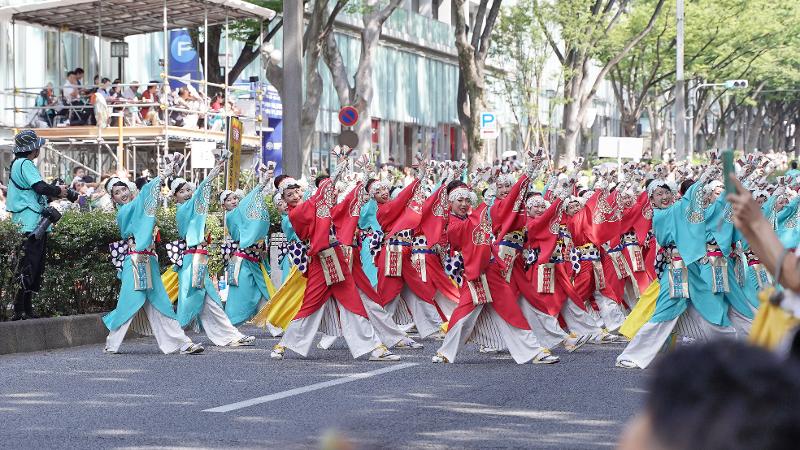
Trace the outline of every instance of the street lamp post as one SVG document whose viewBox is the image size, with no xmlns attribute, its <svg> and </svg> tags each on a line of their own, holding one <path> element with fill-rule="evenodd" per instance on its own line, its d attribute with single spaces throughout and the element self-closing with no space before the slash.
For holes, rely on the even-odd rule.
<svg viewBox="0 0 800 450">
<path fill-rule="evenodd" d="M 681 160 L 687 158 L 686 145 L 686 117 L 684 87 L 684 0 L 676 0 L 676 23 L 677 27 L 676 42 L 676 67 L 675 102 L 675 116 L 676 138 L 675 146 L 676 150 L 676 159 Z"/>
</svg>

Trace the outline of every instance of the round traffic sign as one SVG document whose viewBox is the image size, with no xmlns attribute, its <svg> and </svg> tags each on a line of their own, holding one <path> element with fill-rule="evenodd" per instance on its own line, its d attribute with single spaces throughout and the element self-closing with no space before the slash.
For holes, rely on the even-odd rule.
<svg viewBox="0 0 800 450">
<path fill-rule="evenodd" d="M 340 109 L 338 117 L 341 125 L 348 127 L 354 126 L 358 122 L 359 114 L 355 107 L 349 106 L 345 106 Z"/>
</svg>

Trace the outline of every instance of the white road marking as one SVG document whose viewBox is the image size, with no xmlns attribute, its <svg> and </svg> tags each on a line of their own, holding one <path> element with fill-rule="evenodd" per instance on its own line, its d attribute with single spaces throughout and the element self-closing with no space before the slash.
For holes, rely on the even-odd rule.
<svg viewBox="0 0 800 450">
<path fill-rule="evenodd" d="M 352 382 L 372 377 L 418 365 L 418 363 L 402 363 L 369 372 L 352 374 L 339 378 L 277 393 L 238 402 L 204 410 L 204 412 L 225 413 L 248 407 L 314 391 L 338 385 Z"/>
</svg>

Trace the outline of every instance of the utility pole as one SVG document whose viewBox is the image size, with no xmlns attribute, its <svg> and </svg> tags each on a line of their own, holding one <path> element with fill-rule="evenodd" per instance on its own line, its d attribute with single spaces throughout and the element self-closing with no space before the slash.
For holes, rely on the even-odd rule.
<svg viewBox="0 0 800 450">
<path fill-rule="evenodd" d="M 303 167 L 306 162 L 302 160 L 300 123 L 301 119 L 303 70 L 302 69 L 303 2 L 294 0 L 284 0 L 283 19 L 284 34 L 283 39 L 283 86 L 282 103 L 283 109 L 282 128 L 282 160 L 284 173 L 296 177 L 303 176 Z"/>
<path fill-rule="evenodd" d="M 676 138 L 675 142 L 676 154 L 676 160 L 680 161 L 686 159 L 687 155 L 686 146 L 686 115 L 684 89 L 684 0 L 676 0 L 676 23 L 677 27 L 676 46 L 676 68 L 675 101 L 674 105 L 675 109 L 675 116 Z"/>
</svg>

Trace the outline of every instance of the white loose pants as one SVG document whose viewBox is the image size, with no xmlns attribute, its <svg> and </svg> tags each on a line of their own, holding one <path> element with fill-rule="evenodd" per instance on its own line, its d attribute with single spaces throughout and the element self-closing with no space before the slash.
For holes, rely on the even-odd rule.
<svg viewBox="0 0 800 450">
<path fill-rule="evenodd" d="M 340 305 L 332 296 L 320 309 L 309 316 L 293 320 L 286 330 L 280 344 L 304 357 L 308 355 L 327 308 L 334 308 L 334 313 L 338 312 L 338 317 L 341 322 L 341 331 L 353 357 L 357 358 L 379 347 L 381 343 L 372 325 L 369 320 L 348 310 Z"/>
<path fill-rule="evenodd" d="M 142 308 L 147 316 L 151 328 L 160 350 L 165 354 L 169 354 L 185 348 L 192 344 L 192 340 L 184 333 L 177 320 L 165 316 L 150 304 L 149 300 L 145 302 Z M 133 320 L 133 316 L 117 329 L 110 332 L 106 341 L 105 350 L 112 352 L 118 352 L 126 334 Z"/>
<path fill-rule="evenodd" d="M 527 363 L 547 350 L 541 346 L 539 342 L 531 331 L 517 328 L 510 325 L 504 320 L 499 315 L 490 304 L 476 306 L 472 312 L 458 321 L 455 325 L 449 328 L 444 341 L 438 352 L 451 362 L 455 362 L 457 354 L 466 344 L 474 333 L 480 332 L 475 328 L 482 314 L 490 321 L 492 328 L 499 332 L 500 337 L 516 363 L 521 364 Z"/>
<path fill-rule="evenodd" d="M 217 346 L 225 346 L 244 337 L 245 336 L 234 327 L 222 308 L 213 300 L 207 295 L 205 298 L 203 307 L 199 315 L 200 322 L 207 337 Z"/>
</svg>

